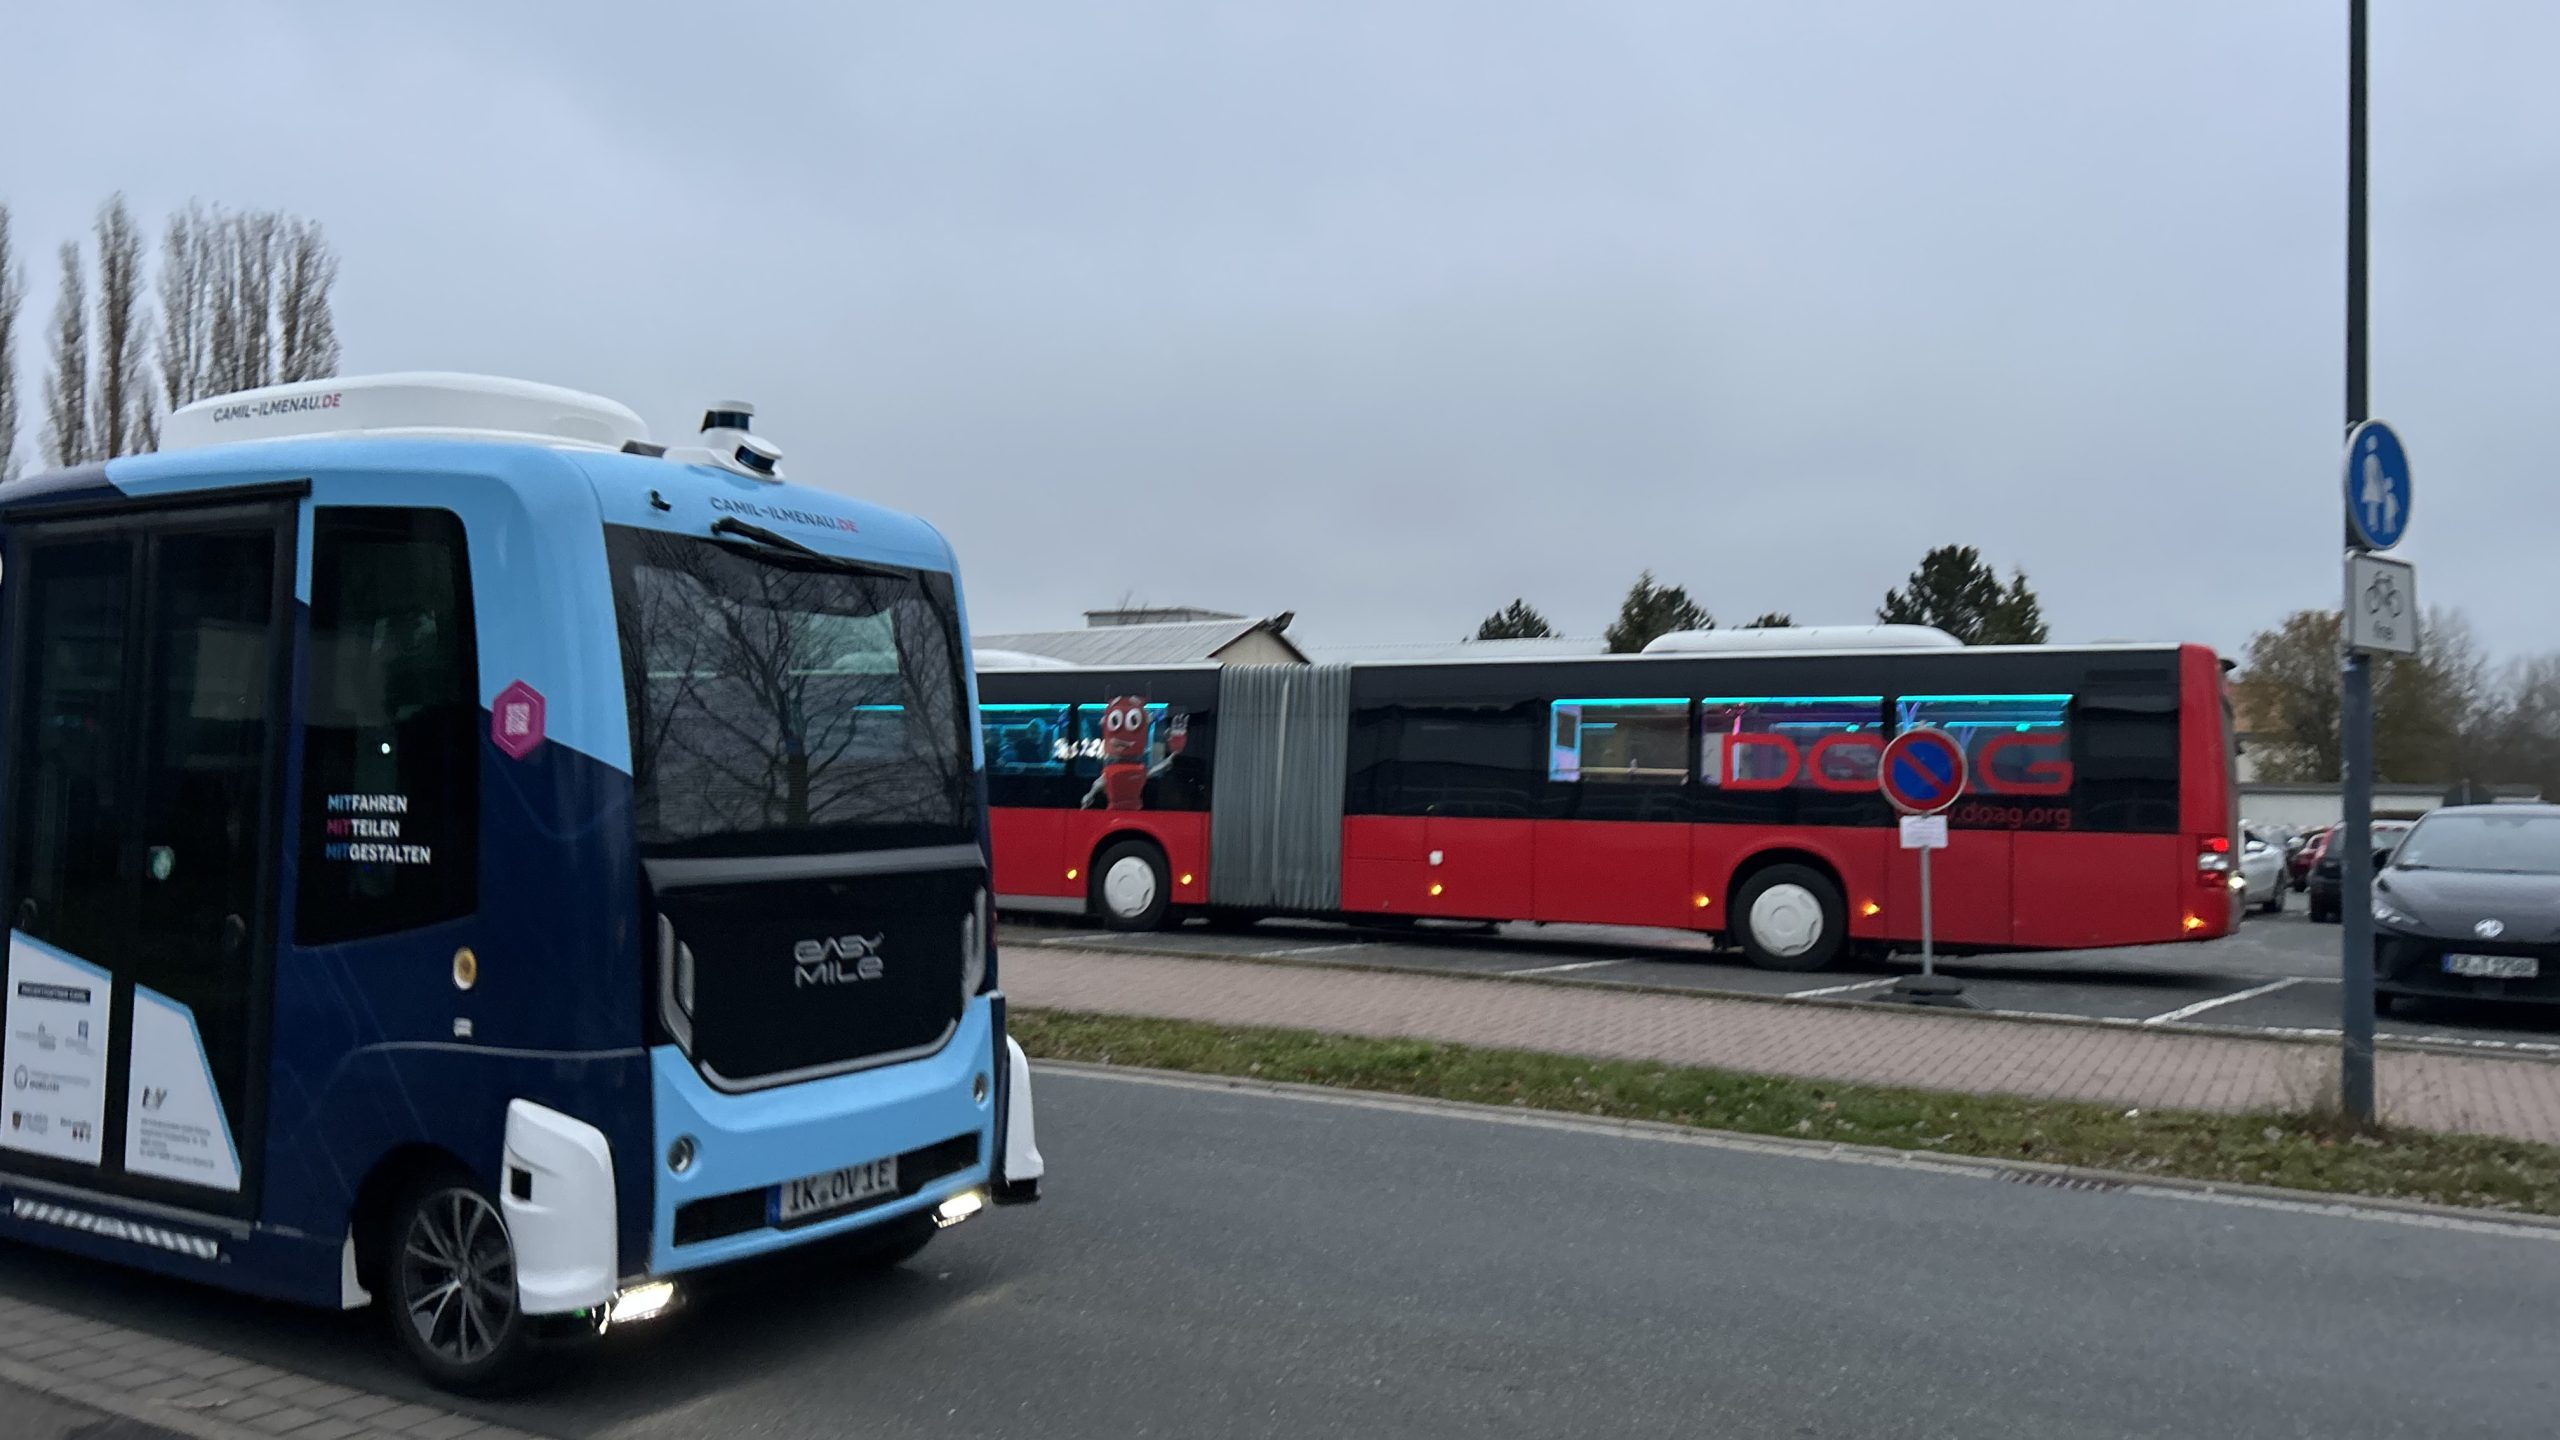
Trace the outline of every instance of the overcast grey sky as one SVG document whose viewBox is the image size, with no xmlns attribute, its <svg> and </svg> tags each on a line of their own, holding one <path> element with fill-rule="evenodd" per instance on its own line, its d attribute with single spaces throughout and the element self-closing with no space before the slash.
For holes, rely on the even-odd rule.
<svg viewBox="0 0 2560 1440">
<path fill-rule="evenodd" d="M 2344 0 L 1506 3 L 1489 0 L 1055 0 L 1010 4 L 124 4 L 10 5 L 0 31 L 0 196 L 16 208 L 36 330 L 52 306 L 50 250 L 120 187 L 151 220 L 191 196 L 319 218 L 344 254 L 338 313 L 349 371 L 433 367 L 512 373 L 611 394 L 677 431 L 712 397 L 752 397 L 798 478 L 925 513 L 960 547 L 981 629 L 1057 626 L 1123 597 L 1299 614 L 1304 633 L 1331 641 L 1453 637 L 1518 593 L 1575 633 L 1596 633 L 1639 568 L 1686 585 L 1729 623 L 1778 607 L 1807 622 L 1861 621 L 1930 543 L 1966 542 L 2031 573 L 2060 639 L 2186 638 L 2232 647 L 2294 607 L 2334 603 L 2341 350 Z M 2560 315 L 2560 6 L 2480 0 L 2374 0 L 2374 403 L 2408 438 L 2420 488 L 2410 544 L 2429 601 L 2462 606 L 2499 651 L 2551 647 L 2560 498 L 2550 457 Z"/>
</svg>

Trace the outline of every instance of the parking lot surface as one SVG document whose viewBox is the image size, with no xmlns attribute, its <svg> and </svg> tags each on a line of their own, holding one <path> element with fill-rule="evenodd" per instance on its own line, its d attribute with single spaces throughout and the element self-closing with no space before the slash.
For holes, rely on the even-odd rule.
<svg viewBox="0 0 2560 1440">
<path fill-rule="evenodd" d="M 1843 965 L 1811 975 L 1763 971 L 1698 934 L 1589 926 L 1453 926 L 1429 922 L 1396 932 L 1320 922 L 1276 921 L 1223 930 L 1197 922 L 1161 932 L 1128 934 L 1105 932 L 1079 917 L 1020 911 L 1009 914 L 1001 938 L 1007 946 L 1104 947 L 1124 952 L 1502 975 L 1520 978 L 1779 996 L 1858 998 L 1879 995 L 1919 968 L 1917 956 Z M 1975 1007 L 2015 1014 L 2305 1035 L 2334 1035 L 2339 1027 L 2341 930 L 2308 922 L 2298 904 L 2280 915 L 2251 917 L 2231 936 L 2203 942 L 2100 950 L 1995 954 L 1942 961 L 1939 972 L 1961 981 Z M 2388 1038 L 2560 1059 L 2560 1007 L 2437 1002 L 2409 1014 L 2380 1017 L 2377 1032 Z"/>
</svg>

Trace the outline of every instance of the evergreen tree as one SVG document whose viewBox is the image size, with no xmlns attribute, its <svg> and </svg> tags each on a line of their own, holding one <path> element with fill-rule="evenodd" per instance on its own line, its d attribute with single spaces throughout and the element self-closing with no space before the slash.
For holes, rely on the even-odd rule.
<svg viewBox="0 0 2560 1440">
<path fill-rule="evenodd" d="M 1713 629 L 1715 621 L 1706 608 L 1692 599 L 1683 587 L 1659 585 L 1649 570 L 1642 573 L 1625 598 L 1618 619 L 1604 632 L 1610 653 L 1636 653 L 1661 635 L 1683 631 Z"/>
<path fill-rule="evenodd" d="M 1493 640 L 1549 637 L 1555 633 L 1543 615 L 1520 598 L 1515 598 L 1510 604 L 1488 616 L 1479 624 L 1474 639 L 1479 640 Z"/>
<path fill-rule="evenodd" d="M 1933 626 L 1968 644 L 2042 644 L 2050 633 L 2037 598 L 2022 571 L 2014 571 L 2006 586 L 1975 547 L 1950 545 L 1930 550 L 1901 590 L 1890 590 L 1876 615 L 1880 623 Z"/>
</svg>

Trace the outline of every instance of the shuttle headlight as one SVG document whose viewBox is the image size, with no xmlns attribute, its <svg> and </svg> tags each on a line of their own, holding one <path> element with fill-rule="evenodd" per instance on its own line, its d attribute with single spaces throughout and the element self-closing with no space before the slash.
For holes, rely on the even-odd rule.
<svg viewBox="0 0 2560 1440">
<path fill-rule="evenodd" d="M 971 1188 L 954 1195 L 939 1204 L 933 1212 L 936 1228 L 949 1228 L 979 1213 L 985 1206 L 984 1192 Z"/>
<path fill-rule="evenodd" d="M 961 987 L 964 1004 L 980 992 L 986 978 L 990 919 L 989 895 L 982 887 L 975 896 L 971 909 L 962 922 L 962 966 Z"/>
</svg>

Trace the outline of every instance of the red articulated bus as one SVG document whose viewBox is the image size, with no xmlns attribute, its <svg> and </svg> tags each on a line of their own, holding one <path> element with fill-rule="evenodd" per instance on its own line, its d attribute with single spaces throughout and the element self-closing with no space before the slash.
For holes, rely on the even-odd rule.
<svg viewBox="0 0 2560 1440">
<path fill-rule="evenodd" d="M 2218 937 L 2235 926 L 2233 736 L 2220 661 L 2206 647 L 2113 645 L 1697 653 L 1388 664 L 982 669 L 980 688 L 999 901 L 1074 901 L 1114 929 L 1153 929 L 1190 914 L 1582 923 L 1675 928 L 1720 935 L 1770 969 L 1817 970 L 1844 954 L 1916 945 L 1919 921 L 1917 852 L 1904 851 L 1875 775 L 1883 744 L 1902 728 L 1939 727 L 1962 741 L 1972 774 L 1933 880 L 1936 941 L 1952 951 L 2096 947 Z"/>
</svg>

